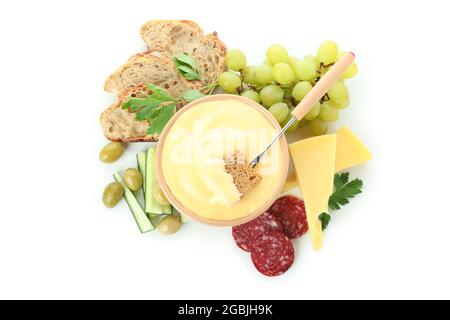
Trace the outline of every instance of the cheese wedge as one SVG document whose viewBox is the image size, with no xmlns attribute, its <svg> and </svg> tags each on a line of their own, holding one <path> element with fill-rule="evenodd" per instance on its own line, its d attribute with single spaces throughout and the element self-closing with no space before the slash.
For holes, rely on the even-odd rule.
<svg viewBox="0 0 450 320">
<path fill-rule="evenodd" d="M 294 143 L 289 146 L 290 153 L 294 161 L 295 172 L 300 182 L 300 186 L 304 197 L 308 226 L 314 249 L 319 251 L 322 246 L 323 238 L 322 226 L 319 218 L 320 214 L 324 212 L 328 212 L 328 202 L 333 190 L 333 183 L 335 171 L 337 136 L 336 134 L 330 134 L 307 139 Z"/>
<path fill-rule="evenodd" d="M 356 135 L 346 127 L 343 127 L 338 130 L 337 135 L 336 157 L 335 172 L 339 172 L 346 169 L 368 162 L 372 157 L 370 152 Z M 283 193 L 299 186 L 296 175 L 294 170 L 287 178 L 282 190 Z"/>
<path fill-rule="evenodd" d="M 343 127 L 338 130 L 337 135 L 336 158 L 335 171 L 338 172 L 349 168 L 358 165 L 368 162 L 372 158 L 371 154 L 365 146 L 357 136 L 351 131 L 347 127 Z"/>
</svg>

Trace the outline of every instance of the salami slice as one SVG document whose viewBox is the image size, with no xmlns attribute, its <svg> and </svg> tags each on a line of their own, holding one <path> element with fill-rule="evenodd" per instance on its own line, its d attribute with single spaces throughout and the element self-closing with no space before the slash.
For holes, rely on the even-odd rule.
<svg viewBox="0 0 450 320">
<path fill-rule="evenodd" d="M 232 234 L 235 241 L 238 246 L 245 251 L 250 252 L 254 240 L 263 234 L 270 231 L 278 231 L 283 232 L 283 228 L 281 223 L 279 219 L 274 215 L 268 212 L 266 212 L 257 218 L 249 222 L 232 228 Z"/>
<path fill-rule="evenodd" d="M 283 226 L 285 236 L 286 235 L 291 239 L 295 239 L 302 236 L 308 231 L 308 227 L 305 208 L 304 201 L 296 197 L 292 196 L 284 196 L 275 201 L 275 202 L 268 211 L 277 217 L 278 217 Z"/>
<path fill-rule="evenodd" d="M 275 231 L 271 231 L 254 240 L 252 247 L 251 255 L 252 261 L 258 271 L 267 276 L 271 277 L 278 276 L 286 272 L 293 264 L 295 257 L 294 248 L 289 238 L 281 232 Z"/>
</svg>

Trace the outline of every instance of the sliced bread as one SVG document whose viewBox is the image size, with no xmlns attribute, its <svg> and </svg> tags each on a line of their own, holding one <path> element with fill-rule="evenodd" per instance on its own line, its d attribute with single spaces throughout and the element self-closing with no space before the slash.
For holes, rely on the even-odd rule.
<svg viewBox="0 0 450 320">
<path fill-rule="evenodd" d="M 172 89 L 172 94 L 178 97 L 185 91 L 189 89 L 198 89 L 207 84 L 216 83 L 220 74 L 226 70 L 225 58 L 226 54 L 226 47 L 219 39 L 216 33 L 205 35 L 199 26 L 192 21 L 184 20 L 153 20 L 141 26 L 141 35 L 149 50 L 133 56 L 123 65 L 116 70 L 106 81 L 104 87 L 106 91 L 120 94 L 124 91 L 134 86 L 149 82 L 159 85 L 168 90 Z M 184 52 L 191 55 L 197 63 L 203 81 L 188 81 L 182 77 L 176 69 L 172 59 L 175 54 Z"/>
<path fill-rule="evenodd" d="M 176 54 L 185 52 L 194 58 L 197 63 L 204 80 L 207 84 L 216 83 L 220 74 L 226 70 L 225 60 L 226 52 L 226 46 L 221 42 L 216 33 L 205 35 L 200 27 L 192 21 L 186 20 L 153 20 L 148 22 L 141 27 L 141 36 L 149 50 L 160 52 L 166 55 L 170 58 Z"/>
<path fill-rule="evenodd" d="M 153 51 L 167 52 L 172 54 L 176 52 L 184 52 L 183 48 L 190 43 L 197 42 L 199 38 L 203 37 L 203 31 L 195 22 L 188 20 L 152 20 L 142 25 L 140 32 L 141 36 L 149 49 Z"/>
<path fill-rule="evenodd" d="M 121 108 L 122 102 L 132 97 L 143 98 L 147 96 L 150 92 L 146 86 L 138 86 L 126 91 L 119 97 L 119 101 L 113 104 L 100 115 L 100 123 L 102 127 L 103 133 L 107 139 L 114 141 L 133 142 L 156 141 L 158 137 L 147 135 L 148 121 L 135 121 L 135 114 Z"/>
<path fill-rule="evenodd" d="M 152 52 L 148 51 L 133 56 L 122 66 L 115 71 L 106 81 L 104 87 L 106 91 L 113 92 L 122 95 L 126 91 L 136 86 L 146 83 L 151 83 L 160 86 L 176 97 L 181 96 L 183 92 L 189 89 L 199 89 L 203 84 L 199 81 L 189 81 L 182 77 L 176 70 L 172 60 Z"/>
<path fill-rule="evenodd" d="M 135 121 L 135 114 L 121 108 L 122 102 L 132 97 L 144 97 L 150 93 L 143 83 L 152 83 L 165 89 L 174 97 L 179 98 L 186 91 L 190 89 L 200 89 L 208 84 L 216 83 L 220 74 L 226 69 L 225 61 L 226 49 L 223 43 L 218 39 L 217 34 L 204 35 L 202 29 L 194 22 L 187 20 L 152 20 L 141 27 L 141 35 L 148 47 L 148 51 L 132 56 L 128 61 L 109 76 L 104 85 L 105 90 L 119 95 L 119 101 L 111 106 L 102 113 L 100 120 L 105 137 L 112 141 L 135 142 L 158 141 L 158 135 L 146 135 L 148 125 L 146 121 Z M 203 77 L 202 81 L 189 81 L 182 77 L 176 69 L 172 59 L 173 55 L 181 52 L 185 52 L 191 55 L 196 61 Z M 182 103 L 176 107 L 181 107 Z"/>
<path fill-rule="evenodd" d="M 127 90 L 119 97 L 119 101 L 112 105 L 101 114 L 100 121 L 103 132 L 106 138 L 112 141 L 133 142 L 153 142 L 158 140 L 158 135 L 147 135 L 147 130 L 149 123 L 146 121 L 135 121 L 135 114 L 121 108 L 122 103 L 130 98 L 146 98 L 151 92 L 146 86 L 140 85 Z"/>
</svg>

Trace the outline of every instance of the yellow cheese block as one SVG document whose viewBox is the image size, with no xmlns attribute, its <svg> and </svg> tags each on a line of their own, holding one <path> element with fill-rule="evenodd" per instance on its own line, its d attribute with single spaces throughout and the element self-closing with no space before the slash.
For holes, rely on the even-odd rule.
<svg viewBox="0 0 450 320">
<path fill-rule="evenodd" d="M 289 146 L 290 153 L 294 161 L 295 172 L 300 184 L 304 199 L 309 230 L 312 240 L 314 249 L 318 250 L 322 247 L 323 237 L 322 225 L 319 219 L 319 215 L 324 212 L 328 212 L 328 202 L 333 190 L 333 183 L 335 171 L 337 136 L 336 134 L 330 134 L 307 139 L 294 143 Z"/>
<path fill-rule="evenodd" d="M 336 161 L 335 168 L 336 172 L 338 172 L 349 168 L 358 165 L 368 162 L 372 157 L 369 151 L 357 136 L 351 131 L 347 127 L 343 127 L 338 130 L 337 134 Z"/>
<path fill-rule="evenodd" d="M 372 157 L 369 151 L 356 135 L 346 127 L 343 127 L 338 130 L 337 135 L 336 158 L 335 171 L 337 172 L 368 162 Z M 299 185 L 294 171 L 288 176 L 281 192 L 286 192 L 294 188 L 299 186 Z"/>
</svg>

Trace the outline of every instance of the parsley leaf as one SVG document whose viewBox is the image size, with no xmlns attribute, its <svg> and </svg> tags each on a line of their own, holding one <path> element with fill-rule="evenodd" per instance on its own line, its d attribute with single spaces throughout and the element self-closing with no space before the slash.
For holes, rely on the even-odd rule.
<svg viewBox="0 0 450 320">
<path fill-rule="evenodd" d="M 152 113 L 150 123 L 150 125 L 147 131 L 147 134 L 160 134 L 175 112 L 176 106 L 175 104 L 170 104 L 172 105 L 163 106 L 158 109 Z"/>
<path fill-rule="evenodd" d="M 349 174 L 347 171 L 346 173 L 338 174 L 335 175 L 334 180 L 334 190 L 340 190 L 344 185 L 348 183 L 349 179 Z"/>
<path fill-rule="evenodd" d="M 322 225 L 322 231 L 323 231 L 328 227 L 330 220 L 331 222 L 331 216 L 327 213 L 325 212 L 319 215 L 319 219 Z"/>
<path fill-rule="evenodd" d="M 201 76 L 196 62 L 192 57 L 185 53 L 181 53 L 173 56 L 173 60 L 176 67 L 182 76 L 188 80 L 201 80 Z"/>
<path fill-rule="evenodd" d="M 176 111 L 176 103 L 180 101 L 180 99 L 176 99 L 165 90 L 158 86 L 150 83 L 146 83 L 145 86 L 151 90 L 151 94 L 145 98 L 131 98 L 122 104 L 122 109 L 130 109 L 130 111 L 136 114 L 134 118 L 138 121 L 149 121 L 149 126 L 146 132 L 151 135 L 161 133 L 164 128 Z M 183 99 L 189 102 L 195 100 L 204 96 L 205 95 L 198 90 L 188 90 L 183 95 Z M 193 72 L 190 68 L 181 68 L 189 72 Z M 184 59 L 184 61 L 189 61 L 188 59 Z"/>
<path fill-rule="evenodd" d="M 188 80 L 200 80 L 201 78 L 199 74 L 196 71 L 185 65 L 179 65 L 178 67 L 178 71 Z"/>
<path fill-rule="evenodd" d="M 151 95 L 146 98 L 130 98 L 129 100 L 122 104 L 122 109 L 130 109 L 130 111 L 136 113 L 135 119 L 138 121 L 143 121 L 147 120 L 149 123 L 148 134 L 162 133 L 162 130 L 174 113 L 176 107 L 174 102 L 178 101 L 165 90 L 153 84 L 147 83 L 145 85 L 152 91 Z"/>
<path fill-rule="evenodd" d="M 151 90 L 153 92 L 151 96 L 155 97 L 155 98 L 165 102 L 171 101 L 175 101 L 175 99 L 166 91 L 158 86 L 155 85 L 150 83 L 146 83 L 145 86 Z"/>
<path fill-rule="evenodd" d="M 185 100 L 189 102 L 191 102 L 200 98 L 201 98 L 206 96 L 201 92 L 197 90 L 192 89 L 185 92 L 184 93 L 182 97 Z"/>
<path fill-rule="evenodd" d="M 348 182 L 349 178 L 349 173 L 343 173 L 341 174 L 336 174 L 334 181 L 334 192 L 329 199 L 329 206 L 331 210 L 339 210 L 343 206 L 349 203 L 349 200 L 362 192 L 363 183 L 360 179 L 356 179 Z"/>
<path fill-rule="evenodd" d="M 154 105 L 154 104 L 158 105 L 161 101 L 150 96 L 151 97 L 143 98 L 133 98 L 129 100 L 122 104 L 122 109 L 124 109 L 124 110 L 129 108 L 132 112 L 136 112 L 137 111 L 141 108 L 148 105 Z"/>
<path fill-rule="evenodd" d="M 329 208 L 332 210 L 339 210 L 343 206 L 349 203 L 349 199 L 353 198 L 358 194 L 362 192 L 363 182 L 359 179 L 355 179 L 349 182 L 349 174 L 347 171 L 346 173 L 336 174 L 334 178 L 334 193 L 330 196 L 329 201 Z M 331 220 L 331 216 L 325 212 L 319 215 L 319 219 L 322 224 L 322 230 L 325 230 L 328 226 Z"/>
<path fill-rule="evenodd" d="M 150 119 L 153 113 L 159 104 L 154 104 L 152 105 L 147 105 L 145 106 L 136 113 L 136 115 L 135 119 L 139 121 L 142 121 Z"/>
<path fill-rule="evenodd" d="M 189 66 L 193 69 L 197 69 L 197 64 L 195 60 L 189 55 L 186 53 L 182 53 L 174 55 L 174 59 L 178 60 L 176 61 L 178 62 Z"/>
</svg>

